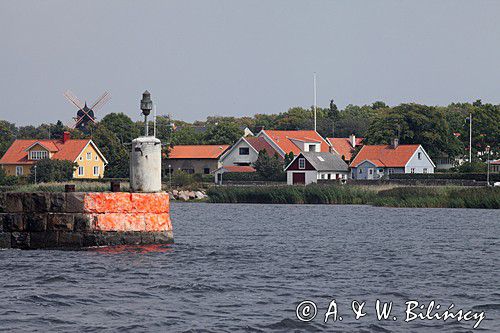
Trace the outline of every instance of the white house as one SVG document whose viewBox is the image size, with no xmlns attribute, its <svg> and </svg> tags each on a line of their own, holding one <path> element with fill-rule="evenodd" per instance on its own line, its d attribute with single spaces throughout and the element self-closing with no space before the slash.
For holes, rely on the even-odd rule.
<svg viewBox="0 0 500 333">
<path fill-rule="evenodd" d="M 434 173 L 435 165 L 429 156 L 421 145 L 399 145 L 396 138 L 391 145 L 364 145 L 350 165 L 351 171 L 351 177 L 354 179 L 379 179 L 386 175 L 397 173 Z"/>
</svg>

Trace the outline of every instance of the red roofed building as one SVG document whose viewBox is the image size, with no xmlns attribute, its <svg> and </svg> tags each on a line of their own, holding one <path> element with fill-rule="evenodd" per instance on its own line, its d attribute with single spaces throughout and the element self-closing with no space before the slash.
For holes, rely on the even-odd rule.
<svg viewBox="0 0 500 333">
<path fill-rule="evenodd" d="M 346 161 L 350 161 L 353 157 L 356 148 L 363 145 L 362 142 L 365 138 L 356 138 L 354 133 L 347 138 L 329 138 L 327 139 L 331 146 L 333 152 L 338 154 Z"/>
<path fill-rule="evenodd" d="M 242 137 L 221 156 L 220 161 L 224 167 L 233 166 L 250 166 L 257 160 L 259 152 L 265 150 L 269 156 L 273 156 L 277 153 L 280 158 L 284 157 L 263 137 Z"/>
<path fill-rule="evenodd" d="M 177 145 L 170 149 L 169 157 L 166 161 L 171 171 L 180 170 L 192 174 L 194 173 L 209 174 L 220 167 L 219 159 L 224 152 L 229 148 L 229 145 Z"/>
<path fill-rule="evenodd" d="M 77 179 L 93 179 L 102 178 L 107 161 L 92 140 L 88 139 L 80 140 L 76 140 L 70 139 L 69 133 L 65 132 L 62 140 L 38 140 L 34 139 L 24 140 L 15 140 L 4 155 L 0 160 L 0 166 L 5 170 L 8 175 L 18 176 L 29 175 L 31 167 L 39 160 L 47 158 L 51 159 L 66 160 L 77 163 L 78 166 L 74 173 L 73 177 Z"/>
<path fill-rule="evenodd" d="M 391 145 L 364 145 L 351 163 L 350 165 L 351 171 L 351 177 L 354 179 L 379 179 L 386 175 L 397 173 L 434 173 L 435 165 L 422 146 L 417 144 L 413 145 L 399 145 L 396 138 Z"/>
<path fill-rule="evenodd" d="M 296 156 L 301 152 L 330 152 L 330 144 L 314 130 L 263 130 L 256 136 L 265 138 L 274 149 L 282 156 L 291 152 Z"/>
</svg>

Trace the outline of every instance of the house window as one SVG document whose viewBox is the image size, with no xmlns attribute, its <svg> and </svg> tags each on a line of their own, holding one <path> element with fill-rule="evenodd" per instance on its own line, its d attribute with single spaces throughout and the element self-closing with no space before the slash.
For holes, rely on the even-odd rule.
<svg viewBox="0 0 500 333">
<path fill-rule="evenodd" d="M 29 159 L 34 160 L 39 160 L 43 159 L 48 158 L 48 152 L 46 151 L 30 151 L 29 154 Z"/>
<path fill-rule="evenodd" d="M 325 179 L 325 174 L 321 174 L 321 179 Z"/>
<path fill-rule="evenodd" d="M 418 160 L 421 160 L 421 152 L 418 152 L 417 154 L 418 156 Z"/>
<path fill-rule="evenodd" d="M 189 174 L 194 174 L 195 172 L 195 170 L 193 169 L 183 169 L 181 170 Z"/>
<path fill-rule="evenodd" d="M 369 170 L 369 174 L 372 175 L 373 173 L 373 169 L 370 168 Z"/>
<path fill-rule="evenodd" d="M 94 166 L 93 169 L 93 175 L 95 176 L 99 176 L 99 166 Z"/>
<path fill-rule="evenodd" d="M 303 158 L 299 158 L 299 162 L 298 160 L 299 165 L 299 169 L 305 169 L 305 159 Z"/>
<path fill-rule="evenodd" d="M 81 161 L 83 161 L 83 156 L 80 156 L 79 159 Z"/>
<path fill-rule="evenodd" d="M 428 173 L 427 168 L 423 168 L 423 173 L 427 173 L 427 171 Z"/>
<path fill-rule="evenodd" d="M 411 168 L 410 172 L 413 173 L 415 173 L 415 168 Z"/>
<path fill-rule="evenodd" d="M 388 171 L 389 175 L 390 174 L 394 173 L 394 169 L 393 168 L 389 168 Z"/>
<path fill-rule="evenodd" d="M 239 155 L 249 155 L 249 148 L 247 147 L 240 147 L 239 150 Z"/>
<path fill-rule="evenodd" d="M 98 161 L 98 156 L 96 154 L 95 158 L 95 161 Z"/>
<path fill-rule="evenodd" d="M 316 145 L 312 144 L 311 143 L 308 147 L 308 151 L 313 152 L 317 151 L 316 150 Z"/>
<path fill-rule="evenodd" d="M 23 166 L 16 166 L 16 176 L 22 176 L 23 174 Z"/>
<path fill-rule="evenodd" d="M 78 169 L 78 174 L 79 176 L 83 176 L 84 174 L 84 168 L 83 166 L 79 166 Z"/>
<path fill-rule="evenodd" d="M 204 168 L 204 174 L 210 174 L 210 168 Z"/>
<path fill-rule="evenodd" d="M 362 169 L 360 167 L 359 171 L 359 174 L 362 174 Z"/>
<path fill-rule="evenodd" d="M 92 153 L 91 152 L 87 152 L 86 156 L 87 160 L 91 160 L 92 158 Z"/>
</svg>

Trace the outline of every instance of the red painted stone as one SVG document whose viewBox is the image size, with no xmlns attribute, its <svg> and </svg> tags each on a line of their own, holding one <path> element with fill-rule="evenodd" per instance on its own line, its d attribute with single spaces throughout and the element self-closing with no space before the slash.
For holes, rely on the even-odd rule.
<svg viewBox="0 0 500 333">
<path fill-rule="evenodd" d="M 91 216 L 95 222 L 95 230 L 102 231 L 171 231 L 172 227 L 170 219 L 169 208 L 169 198 L 168 193 L 130 193 L 121 192 L 117 193 L 86 193 L 84 199 L 84 211 Z"/>
</svg>

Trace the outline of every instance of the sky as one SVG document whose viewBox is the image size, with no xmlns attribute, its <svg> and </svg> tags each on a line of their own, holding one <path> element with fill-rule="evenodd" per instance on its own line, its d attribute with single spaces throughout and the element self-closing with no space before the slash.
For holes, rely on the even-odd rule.
<svg viewBox="0 0 500 333">
<path fill-rule="evenodd" d="M 317 105 L 327 107 L 331 98 L 342 108 L 349 104 L 364 105 L 380 100 L 392 105 L 409 102 L 437 105 L 477 100 L 498 104 L 500 99 L 500 1 L 472 0 L 413 1 L 397 0 L 336 1 L 304 0 L 258 0 L 144 1 L 108 0 L 104 1 L 0 0 L 0 118 L 21 125 L 55 122 L 59 119 L 69 125 L 77 110 L 62 95 L 68 88 L 83 101 L 92 102 L 105 91 L 109 91 L 113 99 L 95 114 L 98 119 L 111 112 L 123 112 L 135 120 L 141 119 L 139 105 L 142 92 L 149 89 L 159 114 L 170 114 L 176 119 L 188 121 L 203 120 L 208 116 L 249 116 L 259 113 L 280 113 L 294 106 L 310 107 L 313 103 L 313 72 L 317 75 Z"/>
</svg>

